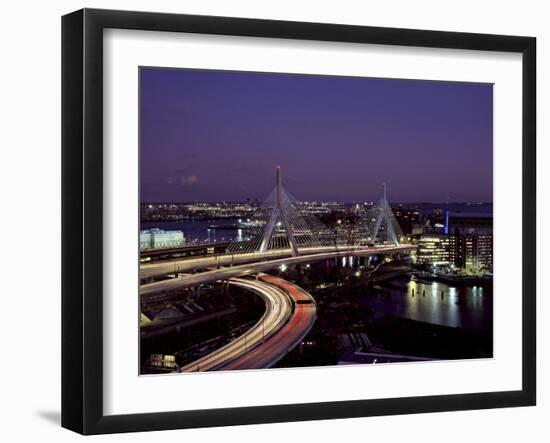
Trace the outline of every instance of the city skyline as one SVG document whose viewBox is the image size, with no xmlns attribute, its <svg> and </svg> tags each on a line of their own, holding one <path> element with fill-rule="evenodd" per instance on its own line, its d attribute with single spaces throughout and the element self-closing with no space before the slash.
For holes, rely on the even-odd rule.
<svg viewBox="0 0 550 443">
<path fill-rule="evenodd" d="M 281 164 L 287 188 L 301 201 L 316 200 L 349 202 L 377 200 L 381 193 L 381 182 L 389 183 L 389 200 L 401 203 L 438 202 L 492 202 L 492 84 L 483 84 L 236 72 L 140 68 L 140 87 L 141 202 L 244 201 L 248 198 L 262 201 L 273 188 L 275 167 Z"/>
</svg>

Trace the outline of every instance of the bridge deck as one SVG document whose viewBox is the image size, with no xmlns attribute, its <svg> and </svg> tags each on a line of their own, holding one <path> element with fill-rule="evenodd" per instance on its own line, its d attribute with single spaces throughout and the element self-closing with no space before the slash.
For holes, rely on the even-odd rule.
<svg viewBox="0 0 550 443">
<path fill-rule="evenodd" d="M 417 247 L 410 245 L 399 245 L 401 246 L 381 247 L 373 247 L 340 249 L 334 250 L 334 248 L 328 250 L 324 249 L 320 251 L 297 256 L 292 256 L 278 259 L 266 260 L 218 269 L 207 271 L 178 278 L 146 284 L 140 286 L 140 293 L 142 297 L 146 297 L 172 290 L 195 286 L 206 283 L 218 280 L 227 280 L 234 277 L 252 274 L 258 272 L 263 272 L 277 267 L 284 264 L 289 265 L 299 263 L 319 261 L 331 258 L 353 255 L 361 255 L 365 256 L 405 252 Z M 266 255 L 260 255 L 263 259 Z"/>
</svg>

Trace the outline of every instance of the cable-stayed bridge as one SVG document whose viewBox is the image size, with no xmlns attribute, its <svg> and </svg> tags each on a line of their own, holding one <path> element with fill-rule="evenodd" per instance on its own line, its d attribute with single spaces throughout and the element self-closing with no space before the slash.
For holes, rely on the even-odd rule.
<svg viewBox="0 0 550 443">
<path fill-rule="evenodd" d="M 292 196 L 283 186 L 281 169 L 277 166 L 275 187 L 248 223 L 242 235 L 228 246 L 225 254 L 180 259 L 159 263 L 141 264 L 140 279 L 145 280 L 168 274 L 180 274 L 197 270 L 205 270 L 210 271 L 224 267 L 236 268 L 222 271 L 232 277 L 242 275 L 248 272 L 263 271 L 276 265 L 309 262 L 333 257 L 351 255 L 364 256 L 395 253 L 411 251 L 415 247 L 401 243 L 402 232 L 388 202 L 385 183 L 383 195 L 377 205 L 360 215 L 362 234 L 350 242 L 350 237 L 328 227 L 312 214 L 303 213 Z M 203 276 L 195 275 L 182 277 L 180 284 L 187 286 L 204 283 L 209 279 L 224 277 L 215 272 L 202 272 Z M 154 285 L 142 285 L 142 292 L 152 293 L 156 287 L 173 286 L 176 282 L 159 282 Z"/>
<path fill-rule="evenodd" d="M 299 255 L 303 250 L 318 247 L 358 246 L 357 242 L 339 232 L 328 227 L 312 214 L 302 213 L 297 205 L 296 200 L 282 185 L 282 173 L 280 167 L 276 168 L 276 186 L 259 208 L 245 227 L 245 234 L 232 242 L 227 249 L 228 254 L 236 254 L 265 253 L 269 251 L 290 250 L 293 256 Z M 364 227 L 363 236 L 355 240 L 367 237 L 370 244 L 388 244 L 399 245 L 402 236 L 402 232 L 387 200 L 385 182 L 384 193 L 377 205 L 368 211 L 363 212 L 360 223 Z"/>
</svg>

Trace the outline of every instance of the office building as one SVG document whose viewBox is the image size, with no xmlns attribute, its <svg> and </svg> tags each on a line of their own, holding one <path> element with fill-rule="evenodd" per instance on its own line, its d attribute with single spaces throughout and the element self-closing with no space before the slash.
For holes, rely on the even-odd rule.
<svg viewBox="0 0 550 443">
<path fill-rule="evenodd" d="M 457 268 L 462 270 L 469 274 L 477 274 L 488 271 L 492 271 L 493 265 L 493 240 L 492 229 L 493 223 L 492 214 L 455 213 L 450 215 L 448 219 L 448 229 L 451 237 L 450 246 L 450 260 Z"/>
<path fill-rule="evenodd" d="M 436 266 L 448 266 L 450 262 L 450 245 L 449 236 L 442 234 L 422 234 L 418 242 L 417 259 L 417 263 L 422 264 Z"/>
</svg>

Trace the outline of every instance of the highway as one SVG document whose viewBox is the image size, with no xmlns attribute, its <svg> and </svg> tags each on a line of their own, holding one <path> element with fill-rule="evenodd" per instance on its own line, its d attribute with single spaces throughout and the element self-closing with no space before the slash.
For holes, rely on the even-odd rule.
<svg viewBox="0 0 550 443">
<path fill-rule="evenodd" d="M 292 257 L 292 252 L 290 248 L 283 250 L 272 250 L 264 252 L 259 252 L 240 254 L 231 254 L 204 256 L 197 258 L 185 258 L 163 262 L 143 263 L 140 267 L 140 279 L 145 279 L 174 273 L 187 272 L 197 269 L 202 269 L 220 266 L 232 266 L 260 261 L 273 260 Z M 402 244 L 404 245 L 390 247 L 384 246 L 369 247 L 363 246 L 319 247 L 300 248 L 300 256 L 310 256 L 320 254 L 338 252 L 343 252 L 339 255 L 373 255 L 373 251 L 379 252 L 388 249 L 396 249 L 406 250 L 414 248 L 412 245 Z"/>
<path fill-rule="evenodd" d="M 312 248 L 315 252 L 309 251 L 297 256 L 289 256 L 282 258 L 265 260 L 265 257 L 273 257 L 269 252 L 265 253 L 248 254 L 262 259 L 261 261 L 211 270 L 176 278 L 140 285 L 140 293 L 143 302 L 150 298 L 156 298 L 164 292 L 176 289 L 191 287 L 218 280 L 227 280 L 232 278 L 266 271 L 282 265 L 288 265 L 306 262 L 310 262 L 352 255 L 374 255 L 408 251 L 417 247 L 410 245 L 400 245 L 398 246 L 370 247 L 353 247 L 337 249 L 331 248 Z M 163 275 L 167 272 L 162 266 L 167 264 L 160 264 L 154 268 L 161 274 L 150 272 L 149 276 Z"/>
<path fill-rule="evenodd" d="M 284 290 L 268 284 L 257 281 L 236 278 L 229 281 L 230 284 L 246 288 L 260 295 L 264 301 L 266 306 L 265 312 L 259 321 L 249 330 L 244 334 L 215 351 L 187 365 L 180 368 L 180 372 L 190 372 L 214 370 L 236 359 L 257 347 L 283 327 L 287 321 L 291 316 L 293 309 L 293 304 L 291 300 Z"/>
<path fill-rule="evenodd" d="M 225 370 L 236 370 L 270 368 L 274 365 L 296 346 L 299 345 L 314 324 L 316 317 L 316 306 L 314 301 L 310 294 L 302 289 L 283 279 L 265 274 L 261 274 L 259 279 L 286 292 L 292 301 L 294 308 L 292 315 L 288 322 L 267 340 L 255 348 L 224 365 L 219 368 Z"/>
</svg>

